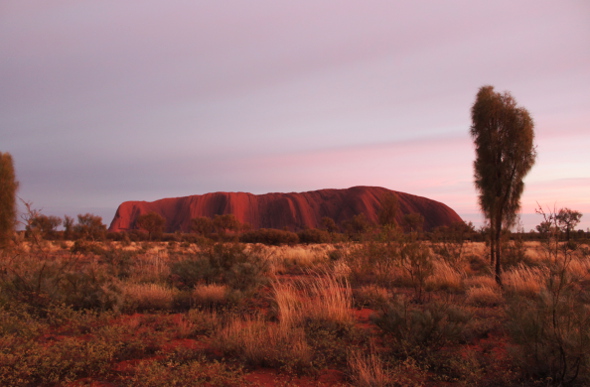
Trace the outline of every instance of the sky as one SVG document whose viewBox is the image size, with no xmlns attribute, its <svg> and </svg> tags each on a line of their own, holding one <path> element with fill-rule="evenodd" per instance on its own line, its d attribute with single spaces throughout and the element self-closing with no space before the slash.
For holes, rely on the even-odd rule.
<svg viewBox="0 0 590 387">
<path fill-rule="evenodd" d="M 520 226 L 527 232 L 543 220 L 534 210 L 540 206 L 547 211 L 567 207 L 584 213 L 578 229 L 590 228 L 590 2 L 583 0 L 499 0 L 492 2 L 465 0 L 432 1 L 344 0 L 311 1 L 243 0 L 210 1 L 190 0 L 53 0 L 1 0 L 0 5 L 0 151 L 12 154 L 20 186 L 18 196 L 46 215 L 97 214 L 109 225 L 119 204 L 131 200 L 153 200 L 214 192 L 297 192 L 362 185 L 380 186 L 437 200 L 450 206 L 465 220 L 482 225 L 473 178 L 474 145 L 470 135 L 470 110 L 479 87 L 492 84 L 497 92 L 508 91 L 531 115 L 535 123 L 536 164 L 525 179 Z"/>
</svg>

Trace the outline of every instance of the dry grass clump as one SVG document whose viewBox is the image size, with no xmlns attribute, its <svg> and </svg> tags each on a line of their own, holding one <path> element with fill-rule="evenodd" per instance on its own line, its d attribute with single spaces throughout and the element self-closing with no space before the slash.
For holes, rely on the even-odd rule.
<svg viewBox="0 0 590 387">
<path fill-rule="evenodd" d="M 537 296 L 544 286 L 545 280 L 545 276 L 541 269 L 531 268 L 520 264 L 517 268 L 503 273 L 502 277 L 502 281 L 507 292 L 514 294 L 530 297 Z"/>
<path fill-rule="evenodd" d="M 315 275 L 310 281 L 301 281 L 297 283 L 275 283 L 273 288 L 279 319 L 282 325 L 295 326 L 307 319 L 337 322 L 345 324 L 351 323 L 353 318 L 350 310 L 352 306 L 352 291 L 347 281 L 340 280 L 334 274 L 325 274 L 323 275 Z"/>
<path fill-rule="evenodd" d="M 433 264 L 434 268 L 433 275 L 426 279 L 426 285 L 429 290 L 436 290 L 459 291 L 463 290 L 463 279 L 461 273 L 454 268 L 450 263 L 440 260 L 442 261 L 434 261 Z"/>
<path fill-rule="evenodd" d="M 206 285 L 204 284 L 196 285 L 192 293 L 192 299 L 195 304 L 199 306 L 210 307 L 222 305 L 228 302 L 228 292 L 229 290 L 227 285 L 211 284 Z"/>
<path fill-rule="evenodd" d="M 471 305 L 484 306 L 494 306 L 498 305 L 503 301 L 503 297 L 501 292 L 497 285 L 493 286 L 489 286 L 485 285 L 487 286 L 471 287 L 467 291 L 466 303 Z"/>
<path fill-rule="evenodd" d="M 272 324 L 266 321 L 260 316 L 243 319 L 236 318 L 231 321 L 215 336 L 213 345 L 225 354 L 239 357 L 248 364 L 252 366 L 281 367 L 288 367 L 298 369 L 305 369 L 311 366 L 313 351 L 306 341 L 305 332 L 301 329 L 291 329 L 282 324 Z"/>
<path fill-rule="evenodd" d="M 159 251 L 157 252 L 152 252 L 141 254 L 134 258 L 131 268 L 130 279 L 133 282 L 162 282 L 169 276 L 171 272 L 166 251 Z"/>
<path fill-rule="evenodd" d="M 590 274 L 590 259 L 587 257 L 578 256 L 571 260 L 568 264 L 567 269 L 573 276 L 577 278 L 582 279 L 586 277 Z"/>
<path fill-rule="evenodd" d="M 301 245 L 299 246 L 290 246 L 268 247 L 270 259 L 275 273 L 283 272 L 293 268 L 304 270 L 316 269 L 328 263 L 328 254 L 331 248 L 333 247 L 320 245 L 306 246 Z"/>
<path fill-rule="evenodd" d="M 354 386 L 363 387 L 368 387 L 385 386 L 389 385 L 390 377 L 384 363 L 372 347 L 369 354 L 364 354 L 358 350 L 351 351 L 347 360 L 350 378 Z"/>
<path fill-rule="evenodd" d="M 172 308 L 175 296 L 179 291 L 160 284 L 153 283 L 143 284 L 126 283 L 123 288 L 125 309 L 132 311 L 155 310 L 168 310 Z"/>
</svg>

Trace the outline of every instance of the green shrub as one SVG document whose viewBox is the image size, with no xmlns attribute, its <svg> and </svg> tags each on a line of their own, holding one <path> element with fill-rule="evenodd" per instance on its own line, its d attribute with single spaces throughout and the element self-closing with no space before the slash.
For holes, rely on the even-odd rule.
<svg viewBox="0 0 590 387">
<path fill-rule="evenodd" d="M 257 230 L 250 231 L 243 233 L 240 237 L 240 242 L 245 243 L 259 243 L 269 245 L 282 245 L 286 244 L 291 245 L 298 243 L 299 239 L 298 235 L 292 232 L 283 230 L 275 229 L 259 229 Z"/>
<path fill-rule="evenodd" d="M 253 248 L 248 248 L 244 245 L 240 244 L 217 243 L 189 259 L 173 263 L 171 268 L 172 280 L 175 286 L 183 288 L 193 288 L 198 284 L 227 284 L 230 288 L 242 291 L 249 291 L 266 282 L 270 267 L 270 261 L 263 255 L 261 250 Z"/>
<path fill-rule="evenodd" d="M 13 335 L 3 336 L 0 348 L 0 384 L 4 386 L 24 386 L 58 384 L 75 380 L 82 377 L 102 375 L 109 371 L 110 362 L 114 359 L 116 348 L 111 343 L 99 340 L 85 341 L 74 338 L 64 338 L 57 344 L 46 346 L 32 340 L 23 340 Z"/>
<path fill-rule="evenodd" d="M 305 229 L 297 233 L 298 238 L 300 243 L 309 244 L 314 244 L 329 243 L 332 239 L 331 234 L 327 231 L 316 229 Z"/>
<path fill-rule="evenodd" d="M 421 306 L 410 304 L 406 299 L 398 298 L 396 301 L 385 306 L 376 315 L 372 316 L 372 320 L 393 344 L 392 349 L 406 355 L 413 356 L 420 355 L 437 350 L 445 346 L 459 343 L 464 337 L 464 331 L 471 315 L 459 307 L 438 302 L 432 302 Z"/>
<path fill-rule="evenodd" d="M 140 362 L 135 368 L 131 376 L 123 380 L 121 385 L 133 387 L 139 386 L 146 387 L 174 386 L 181 387 L 199 386 L 222 387 L 241 386 L 246 385 L 241 368 L 217 362 L 208 362 L 205 358 L 187 359 L 171 355 L 161 360 Z"/>
</svg>

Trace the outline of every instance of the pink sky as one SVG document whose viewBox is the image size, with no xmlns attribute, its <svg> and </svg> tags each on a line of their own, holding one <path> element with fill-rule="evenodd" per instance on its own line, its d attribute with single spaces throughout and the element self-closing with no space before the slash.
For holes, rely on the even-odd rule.
<svg viewBox="0 0 590 387">
<path fill-rule="evenodd" d="M 283 192 L 375 185 L 423 196 L 449 204 L 466 220 L 481 224 L 472 174 L 473 146 L 469 136 L 470 108 L 480 85 L 491 84 L 499 91 L 510 91 L 520 105 L 528 109 L 536 123 L 537 162 L 526 179 L 526 188 L 522 198 L 523 226 L 528 231 L 542 220 L 533 212 L 538 203 L 545 207 L 569 207 L 585 213 L 580 229 L 590 227 L 590 23 L 590 3 L 576 0 L 556 2 L 535 0 L 482 2 L 464 1 L 427 2 L 405 1 L 227 1 L 221 2 L 88 0 L 31 1 L 3 0 L 0 9 L 0 151 L 13 154 L 21 186 L 19 196 L 47 214 L 60 215 L 93 212 L 109 224 L 119 203 L 128 200 L 148 200 L 218 191 Z"/>
</svg>

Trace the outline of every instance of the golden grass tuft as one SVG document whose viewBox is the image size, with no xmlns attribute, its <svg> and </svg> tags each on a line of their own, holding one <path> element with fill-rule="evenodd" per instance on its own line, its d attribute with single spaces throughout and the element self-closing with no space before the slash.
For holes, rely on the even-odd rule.
<svg viewBox="0 0 590 387">
<path fill-rule="evenodd" d="M 267 366 L 276 367 L 286 363 L 298 363 L 302 367 L 308 367 L 312 362 L 313 352 L 306 340 L 304 331 L 300 329 L 292 329 L 282 324 L 270 324 L 260 316 L 242 318 L 238 317 L 229 322 L 215 337 L 213 345 L 224 353 L 240 357 L 248 364 L 254 366 Z"/>
<path fill-rule="evenodd" d="M 123 291 L 126 308 L 133 310 L 166 310 L 171 309 L 176 294 L 178 290 L 170 288 L 160 284 L 151 283 L 147 284 L 139 284 L 129 283 L 124 286 Z"/>
<path fill-rule="evenodd" d="M 433 262 L 434 270 L 434 274 L 426 279 L 426 288 L 432 290 L 442 290 L 459 291 L 463 289 L 463 279 L 461 274 L 446 261 L 441 260 Z"/>
<path fill-rule="evenodd" d="M 502 280 L 504 286 L 507 292 L 519 295 L 531 297 L 537 296 L 544 287 L 545 277 L 542 270 L 519 265 L 517 268 L 503 273 Z"/>
<path fill-rule="evenodd" d="M 390 377 L 381 358 L 376 353 L 373 347 L 367 356 L 358 350 L 350 351 L 347 361 L 350 378 L 354 386 L 362 387 L 389 386 Z"/>
<path fill-rule="evenodd" d="M 228 285 L 210 284 L 208 285 L 200 284 L 196 285 L 192 293 L 192 298 L 193 302 L 197 305 L 204 306 L 212 306 L 225 304 L 228 300 Z"/>
<path fill-rule="evenodd" d="M 352 303 L 352 291 L 347 281 L 339 279 L 333 274 L 315 274 L 311 280 L 294 283 L 275 283 L 273 287 L 274 295 L 280 321 L 282 325 L 294 327 L 306 319 L 312 319 L 336 322 L 347 324 L 353 322 L 353 317 L 351 313 Z"/>
<path fill-rule="evenodd" d="M 466 303 L 471 305 L 484 306 L 494 306 L 498 305 L 503 302 L 503 298 L 502 294 L 497 285 L 495 286 L 487 286 L 473 287 L 468 289 L 467 292 Z"/>
</svg>

